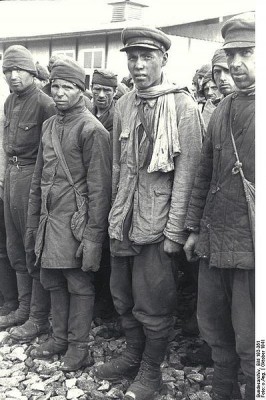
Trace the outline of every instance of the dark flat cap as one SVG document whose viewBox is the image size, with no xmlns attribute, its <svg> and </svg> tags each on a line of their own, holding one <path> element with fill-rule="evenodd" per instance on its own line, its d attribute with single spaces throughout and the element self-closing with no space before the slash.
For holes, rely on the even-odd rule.
<svg viewBox="0 0 266 400">
<path fill-rule="evenodd" d="M 51 80 L 58 79 L 62 79 L 70 82 L 73 83 L 78 86 L 81 90 L 85 91 L 85 72 L 84 68 L 79 65 L 75 60 L 69 57 L 65 57 L 64 59 L 57 59 L 54 63 L 52 67 L 50 78 Z"/>
<path fill-rule="evenodd" d="M 127 51 L 128 49 L 138 47 L 151 49 L 158 50 L 158 49 L 164 52 L 168 50 L 171 45 L 171 41 L 167 35 L 159 29 L 148 27 L 143 27 L 140 26 L 136 27 L 130 27 L 124 28 L 122 32 L 121 39 L 124 45 L 124 47 L 119 51 Z"/>
<path fill-rule="evenodd" d="M 117 87 L 118 84 L 117 79 L 117 74 L 116 74 L 109 70 L 105 69 L 95 69 L 92 78 L 92 84 L 99 84 L 101 85 L 113 87 Z"/>
<path fill-rule="evenodd" d="M 212 70 L 214 66 L 220 66 L 220 67 L 228 69 L 228 67 L 226 55 L 224 49 L 217 49 L 214 54 L 212 60 Z"/>
<path fill-rule="evenodd" d="M 252 47 L 255 46 L 255 12 L 248 12 L 237 15 L 226 21 L 221 30 L 222 37 L 225 39 L 223 47 L 224 48 Z"/>
<path fill-rule="evenodd" d="M 197 73 L 198 77 L 202 77 L 211 69 L 211 65 L 209 64 L 205 64 L 203 65 L 198 69 L 196 73 Z"/>
</svg>

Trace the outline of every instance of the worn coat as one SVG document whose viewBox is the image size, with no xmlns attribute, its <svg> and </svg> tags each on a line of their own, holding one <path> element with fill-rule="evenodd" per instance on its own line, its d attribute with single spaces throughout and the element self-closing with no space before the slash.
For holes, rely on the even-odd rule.
<svg viewBox="0 0 266 400">
<path fill-rule="evenodd" d="M 37 257 L 41 257 L 41 267 L 46 268 L 76 268 L 81 266 L 81 259 L 76 257 L 76 252 L 80 243 L 73 236 L 70 225 L 71 218 L 77 207 L 74 191 L 67 179 L 64 171 L 55 153 L 50 132 L 54 126 L 61 142 L 61 146 L 68 166 L 74 182 L 81 193 L 87 193 L 88 203 L 88 220 L 83 237 L 93 242 L 103 243 L 107 232 L 107 219 L 110 206 L 111 182 L 110 143 L 109 134 L 91 113 L 85 107 L 83 98 L 74 107 L 47 120 L 43 126 L 43 135 L 31 187 L 27 224 L 29 228 L 38 228 L 35 250 Z"/>
<path fill-rule="evenodd" d="M 186 227 L 193 231 L 199 231 L 199 240 L 195 251 L 202 257 L 208 257 L 210 266 L 226 268 L 239 268 L 250 269 L 254 268 L 254 251 L 250 226 L 247 203 L 240 174 L 233 174 L 232 169 L 236 161 L 229 126 L 229 112 L 232 105 L 231 119 L 232 123 L 232 129 L 239 157 L 245 177 L 254 184 L 255 180 L 255 100 L 254 95 L 246 96 L 239 94 L 228 95 L 218 106 L 211 117 L 203 147 L 200 164 L 197 173 L 186 220 Z"/>
<path fill-rule="evenodd" d="M 131 155 L 134 144 L 135 132 L 128 129 L 128 121 L 131 115 L 135 115 L 138 104 L 135 91 L 131 91 L 118 100 L 115 109 L 113 137 L 113 170 L 112 189 L 113 205 L 109 217 L 109 234 L 111 239 L 124 240 L 123 233 L 125 219 L 133 206 L 132 222 L 129 232 L 129 239 L 136 244 L 147 244 L 162 240 L 164 235 L 173 241 L 184 244 L 187 237 L 187 233 L 184 228 L 184 223 L 196 169 L 199 161 L 202 141 L 202 120 L 196 103 L 188 93 L 175 93 L 175 104 L 181 152 L 174 160 L 174 171 L 168 172 L 156 172 L 148 173 L 147 169 L 151 159 L 149 141 L 147 137 L 141 141 L 136 152 Z M 137 113 L 136 128 L 138 131 L 141 124 Z M 156 100 L 151 100 L 150 114 Z M 152 117 L 146 121 L 152 124 Z"/>
</svg>

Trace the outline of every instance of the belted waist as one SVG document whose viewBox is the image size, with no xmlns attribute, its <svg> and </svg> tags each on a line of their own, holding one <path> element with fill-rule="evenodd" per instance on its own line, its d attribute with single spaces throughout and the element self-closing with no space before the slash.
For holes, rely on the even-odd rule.
<svg viewBox="0 0 266 400">
<path fill-rule="evenodd" d="M 15 156 L 11 156 L 13 157 L 9 157 L 9 164 L 17 166 L 20 166 L 33 165 L 37 162 L 36 161 L 35 159 L 25 159 Z"/>
</svg>

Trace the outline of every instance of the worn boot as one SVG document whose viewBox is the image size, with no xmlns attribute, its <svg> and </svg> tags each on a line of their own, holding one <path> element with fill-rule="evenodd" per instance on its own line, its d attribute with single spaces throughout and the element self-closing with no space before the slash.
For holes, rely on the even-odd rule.
<svg viewBox="0 0 266 400">
<path fill-rule="evenodd" d="M 64 353 L 67 349 L 67 336 L 68 328 L 69 306 L 69 294 L 66 288 L 64 288 L 57 290 L 50 290 L 51 302 L 52 324 L 53 332 L 52 337 L 38 347 L 31 351 L 31 356 L 35 358 L 50 358 L 56 354 L 60 354 Z"/>
<path fill-rule="evenodd" d="M 68 341 L 69 343 L 67 351 L 65 355 L 62 359 L 62 363 L 61 367 L 62 371 L 67 372 L 75 371 L 83 367 L 88 366 L 91 364 L 89 359 L 88 348 L 89 335 L 93 313 L 94 303 L 94 296 L 71 294 L 70 297 L 70 306 L 68 324 Z"/>
<path fill-rule="evenodd" d="M 145 345 L 146 339 L 143 330 L 141 326 L 125 330 L 126 342 L 126 348 L 121 356 L 95 368 L 95 374 L 98 379 L 111 381 L 112 382 L 118 382 L 126 378 L 134 379 L 138 372 L 140 365 Z"/>
<path fill-rule="evenodd" d="M 164 359 L 167 347 L 168 342 L 168 338 L 157 339 L 153 339 L 147 338 L 144 352 L 140 368 L 138 374 L 133 382 L 128 389 L 125 396 L 125 400 L 152 400 L 159 391 L 162 385 L 162 376 L 160 368 L 160 365 Z"/>
<path fill-rule="evenodd" d="M 15 311 L 18 307 L 18 297 L 17 288 L 16 273 L 14 269 L 12 269 L 6 254 L 2 254 L 0 249 L 0 291 L 3 296 L 4 302 L 0 310 L 0 316 L 4 316 L 9 314 L 10 312 Z"/>
<path fill-rule="evenodd" d="M 239 362 L 231 363 L 227 363 L 223 364 L 215 363 L 214 366 L 214 372 L 212 384 L 212 399 L 217 400 L 231 400 L 232 396 L 235 391 L 237 383 Z"/>
<path fill-rule="evenodd" d="M 48 317 L 50 309 L 50 293 L 44 289 L 42 285 L 39 280 L 33 279 L 31 300 L 30 313 L 29 319 L 22 325 L 18 327 L 15 327 L 10 330 L 10 334 L 11 338 L 18 341 L 22 343 L 26 343 L 32 340 L 42 334 L 49 333 L 50 329 L 50 324 L 48 320 Z"/>
<path fill-rule="evenodd" d="M 28 273 L 28 272 L 23 273 L 19 272 L 16 272 L 17 280 L 18 295 L 19 307 L 14 311 L 5 316 L 0 317 L 0 330 L 5 329 L 12 326 L 20 325 L 27 321 L 29 316 L 32 286 L 32 279 Z"/>
</svg>

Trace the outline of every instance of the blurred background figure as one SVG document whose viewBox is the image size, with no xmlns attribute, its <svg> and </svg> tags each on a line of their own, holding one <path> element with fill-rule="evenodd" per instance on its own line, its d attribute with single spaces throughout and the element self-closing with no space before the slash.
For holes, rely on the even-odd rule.
<svg viewBox="0 0 266 400">
<path fill-rule="evenodd" d="M 42 66 L 39 62 L 36 62 L 35 66 L 36 66 L 37 75 L 35 78 L 35 83 L 38 88 L 42 89 L 45 85 L 49 84 L 49 77 L 50 75 L 46 67 Z"/>
</svg>

